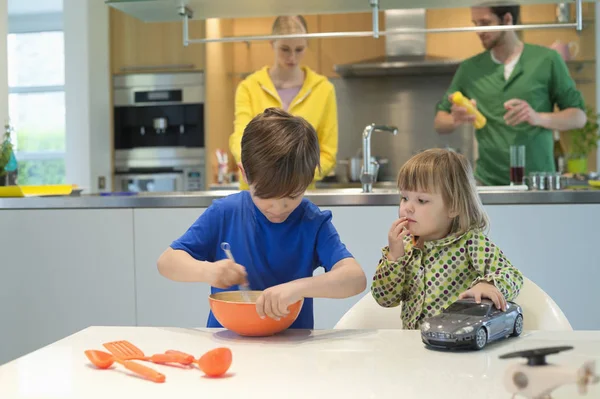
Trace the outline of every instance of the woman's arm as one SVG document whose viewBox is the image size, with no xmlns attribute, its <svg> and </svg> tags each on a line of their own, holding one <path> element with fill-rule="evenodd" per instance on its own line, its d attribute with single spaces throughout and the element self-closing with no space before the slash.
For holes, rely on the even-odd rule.
<svg viewBox="0 0 600 399">
<path fill-rule="evenodd" d="M 235 96 L 235 110 L 234 131 L 229 138 L 229 148 L 235 160 L 236 164 L 241 162 L 241 142 L 244 130 L 253 117 L 251 109 L 250 94 L 245 82 L 241 82 L 238 86 Z"/>
</svg>

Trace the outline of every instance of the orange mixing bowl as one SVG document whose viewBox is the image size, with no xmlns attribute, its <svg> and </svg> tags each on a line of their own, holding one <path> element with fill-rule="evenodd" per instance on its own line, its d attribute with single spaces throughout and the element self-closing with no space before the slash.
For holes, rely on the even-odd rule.
<svg viewBox="0 0 600 399">
<path fill-rule="evenodd" d="M 212 311 L 215 317 L 222 326 L 242 336 L 270 336 L 289 328 L 298 316 L 303 304 L 303 300 L 298 301 L 288 307 L 289 314 L 277 321 L 267 317 L 261 319 L 256 310 L 256 301 L 262 293 L 262 291 L 247 291 L 250 302 L 245 301 L 240 291 L 224 291 L 209 296 L 209 303 Z"/>
</svg>

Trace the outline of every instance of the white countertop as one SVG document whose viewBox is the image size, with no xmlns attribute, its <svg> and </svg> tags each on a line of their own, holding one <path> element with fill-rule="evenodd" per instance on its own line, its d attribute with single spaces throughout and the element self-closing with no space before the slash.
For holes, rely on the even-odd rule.
<svg viewBox="0 0 600 399">
<path fill-rule="evenodd" d="M 380 330 L 290 330 L 280 335 L 268 338 L 243 338 L 224 330 L 190 329 L 143 327 L 91 327 L 0 367 L 0 398 L 20 399 L 47 398 L 185 398 L 303 398 L 420 398 L 478 398 L 511 398 L 502 385 L 503 373 L 509 365 L 525 359 L 500 360 L 498 356 L 512 351 L 559 345 L 573 345 L 574 350 L 548 356 L 548 362 L 579 368 L 586 360 L 595 360 L 600 369 L 600 331 L 550 332 L 524 332 L 521 337 L 508 339 L 491 345 L 479 352 L 446 352 L 427 349 L 422 345 L 419 331 Z M 226 346 L 232 349 L 233 363 L 226 378 L 206 379 L 198 369 L 187 369 L 141 362 L 165 374 L 167 382 L 159 384 L 136 377 L 119 365 L 107 370 L 94 369 L 83 353 L 87 349 L 104 350 L 102 343 L 116 340 L 129 340 L 149 355 L 171 349 L 187 352 L 197 357 L 215 347 Z M 578 398 L 577 386 L 564 386 L 554 392 L 553 398 Z M 600 385 L 593 385 L 584 398 L 600 398 Z"/>
</svg>

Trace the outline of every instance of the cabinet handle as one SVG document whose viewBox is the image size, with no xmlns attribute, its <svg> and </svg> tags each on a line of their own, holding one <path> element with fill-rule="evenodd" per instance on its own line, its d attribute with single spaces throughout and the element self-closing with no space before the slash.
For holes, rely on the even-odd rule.
<svg viewBox="0 0 600 399">
<path fill-rule="evenodd" d="M 163 65 L 144 65 L 124 66 L 119 69 L 124 72 L 128 71 L 141 70 L 149 70 L 172 69 L 193 69 L 195 66 L 195 64 L 167 64 Z"/>
</svg>

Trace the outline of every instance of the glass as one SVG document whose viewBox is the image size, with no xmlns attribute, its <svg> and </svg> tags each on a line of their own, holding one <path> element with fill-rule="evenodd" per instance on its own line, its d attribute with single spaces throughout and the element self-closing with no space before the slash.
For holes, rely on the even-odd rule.
<svg viewBox="0 0 600 399">
<path fill-rule="evenodd" d="M 9 114 L 11 122 L 15 129 L 13 143 L 17 152 L 65 151 L 65 97 L 64 92 L 44 92 L 46 93 L 14 94 L 9 94 Z"/>
<path fill-rule="evenodd" d="M 65 68 L 64 63 L 64 43 L 63 32 L 58 31 L 42 32 L 9 34 L 7 38 L 8 56 L 8 77 L 9 87 L 25 87 L 58 86 L 64 85 Z"/>
<path fill-rule="evenodd" d="M 520 185 L 524 184 L 525 164 L 525 145 L 510 145 L 510 185 Z"/>
<path fill-rule="evenodd" d="M 42 185 L 65 184 L 66 177 L 65 160 L 63 159 L 49 159 L 45 160 L 32 160 L 18 161 L 18 185 Z"/>
</svg>

